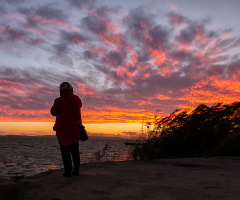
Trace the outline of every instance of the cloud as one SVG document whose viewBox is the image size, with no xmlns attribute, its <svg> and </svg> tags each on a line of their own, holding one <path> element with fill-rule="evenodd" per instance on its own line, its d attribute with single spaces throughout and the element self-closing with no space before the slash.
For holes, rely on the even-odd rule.
<svg viewBox="0 0 240 200">
<path fill-rule="evenodd" d="M 53 45 L 54 49 L 55 49 L 57 54 L 59 57 L 64 55 L 65 54 L 69 53 L 69 48 L 67 44 L 61 43 L 62 44 L 57 44 Z"/>
<path fill-rule="evenodd" d="M 131 10 L 125 10 L 118 7 L 105 6 L 96 1 L 69 0 L 67 6 L 71 6 L 71 11 L 63 8 L 61 3 L 35 5 L 29 6 L 24 4 L 13 14 L 5 7 L 4 23 L 0 25 L 0 33 L 1 51 L 8 55 L 9 60 L 0 66 L 0 101 L 2 118 L 33 119 L 51 119 L 49 111 L 54 99 L 58 96 L 58 87 L 61 82 L 67 81 L 73 84 L 75 93 L 80 95 L 83 101 L 83 114 L 87 122 L 91 123 L 122 122 L 139 122 L 143 119 L 144 105 L 148 107 L 148 116 L 154 116 L 157 109 L 183 108 L 186 104 L 211 103 L 218 100 L 217 93 L 223 93 L 223 89 L 227 87 L 228 99 L 237 99 L 239 92 L 238 86 L 234 87 L 229 83 L 237 85 L 239 78 L 239 71 L 240 59 L 237 52 L 240 45 L 240 37 L 231 37 L 232 29 L 220 30 L 209 28 L 209 21 L 192 19 L 179 12 L 154 13 L 149 9 L 140 6 Z M 7 113 L 6 109 L 11 109 L 13 113 Z M 161 111 L 164 115 L 169 112 Z M 11 19 L 7 24 L 7 19 Z"/>
<path fill-rule="evenodd" d="M 87 28 L 87 29 L 93 33 L 102 34 L 104 34 L 107 30 L 107 24 L 108 20 L 106 19 L 103 18 L 105 17 L 100 18 L 100 17 L 96 15 L 97 16 L 93 15 L 95 16 L 88 16 L 82 19 L 82 25 Z"/>
<path fill-rule="evenodd" d="M 24 8 L 26 7 L 20 8 L 18 10 L 19 12 L 27 17 L 27 21 L 29 26 L 33 26 L 33 27 L 41 25 L 46 25 L 51 22 L 55 22 L 55 23 L 59 22 L 63 22 L 67 21 L 68 17 L 64 12 L 56 7 L 55 6 L 54 4 L 50 4 L 42 6 L 35 8 Z"/>
<path fill-rule="evenodd" d="M 127 135 L 132 136 L 138 136 L 139 134 L 140 133 L 129 131 L 125 131 L 121 133 Z"/>
<path fill-rule="evenodd" d="M 95 138 L 104 138 L 105 140 L 108 139 L 112 139 L 116 140 L 117 139 L 121 140 L 125 138 L 123 135 L 119 134 L 115 134 L 107 133 L 108 134 L 104 133 L 89 133 L 89 137 L 91 138 L 92 136 L 93 140 Z"/>
<path fill-rule="evenodd" d="M 10 26 L 6 26 L 2 25 L 1 28 L 3 32 L 3 37 L 4 35 L 6 39 L 11 41 L 22 40 L 26 37 L 28 36 L 27 32 L 24 31 L 20 29 L 11 27 Z"/>
<path fill-rule="evenodd" d="M 126 56 L 125 53 L 126 52 L 116 51 L 111 51 L 109 52 L 108 52 L 105 58 L 109 65 L 115 68 L 116 68 L 121 65 L 123 64 L 125 56 Z"/>
<path fill-rule="evenodd" d="M 8 43 L 14 44 L 15 43 L 19 43 L 26 44 L 32 46 L 37 45 L 41 45 L 44 41 L 43 39 L 39 38 L 33 38 L 31 33 L 22 29 L 23 28 L 12 27 L 10 26 L 0 25 L 0 30 L 2 31 L 2 35 L 0 37 L 0 44 L 1 42 L 3 46 L 9 46 Z"/>
<path fill-rule="evenodd" d="M 94 59 L 98 57 L 98 54 L 96 52 L 89 50 L 87 50 L 83 52 L 83 55 L 86 60 L 90 59 Z"/>
<path fill-rule="evenodd" d="M 84 8 L 91 9 L 93 7 L 95 7 L 96 1 L 97 0 L 87 0 L 89 1 L 81 0 L 68 0 L 72 6 L 76 7 L 80 9 Z"/>
<path fill-rule="evenodd" d="M 167 14 L 167 15 L 169 22 L 172 26 L 178 26 L 184 24 L 186 22 L 188 22 L 188 19 L 179 13 L 177 13 L 172 11 Z"/>
<path fill-rule="evenodd" d="M 46 80 L 53 80 L 53 76 L 52 78 L 47 71 L 43 70 L 39 70 L 33 69 L 25 71 L 21 70 L 4 68 L 6 69 L 0 69 L 1 73 L 1 94 L 5 94 L 1 100 L 1 103 L 10 107 L 10 109 L 33 110 L 41 110 L 48 109 L 49 105 L 49 99 L 54 98 L 54 93 L 56 96 L 56 93 L 52 87 L 48 87 Z"/>
<path fill-rule="evenodd" d="M 61 21 L 66 21 L 68 17 L 67 16 L 63 11 L 53 7 L 52 6 L 51 4 L 48 5 L 39 7 L 37 10 L 36 8 L 35 15 L 39 16 L 43 18 L 50 19 L 55 19 L 53 20 L 57 19 Z"/>
<path fill-rule="evenodd" d="M 11 4 L 20 4 L 26 2 L 26 0 L 2 0 L 5 2 Z"/>
<path fill-rule="evenodd" d="M 183 44 L 187 45 L 192 44 L 193 41 L 196 42 L 202 39 L 205 39 L 206 35 L 206 31 L 204 26 L 205 25 L 201 23 L 191 22 L 191 24 L 190 22 L 186 28 L 181 30 L 180 34 L 177 37 L 176 35 L 176 40 L 182 44 Z"/>
<path fill-rule="evenodd" d="M 145 30 L 146 30 L 154 24 L 154 22 L 153 21 L 155 16 L 147 11 L 144 7 L 140 6 L 140 7 L 131 10 L 127 16 L 123 19 L 123 21 L 126 25 L 128 28 L 128 29 L 132 35 L 133 36 L 138 40 L 142 40 Z"/>
<path fill-rule="evenodd" d="M 88 41 L 88 37 L 85 35 L 80 33 L 74 32 L 70 32 L 62 31 L 61 33 L 61 37 L 65 43 L 66 45 L 66 43 L 75 44 L 86 44 L 84 43 Z"/>
</svg>

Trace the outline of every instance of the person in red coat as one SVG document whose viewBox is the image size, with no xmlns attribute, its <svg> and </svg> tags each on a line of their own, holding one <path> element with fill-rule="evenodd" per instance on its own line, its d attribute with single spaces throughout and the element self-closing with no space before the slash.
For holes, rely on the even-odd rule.
<svg viewBox="0 0 240 200">
<path fill-rule="evenodd" d="M 72 108 L 68 100 L 70 101 L 78 117 L 80 125 L 82 124 L 81 115 L 81 111 L 82 103 L 79 97 L 73 94 L 73 88 L 70 83 L 66 82 L 60 83 L 60 97 L 56 98 L 52 107 L 50 111 L 53 116 L 56 116 L 55 124 L 53 128 L 56 132 L 56 135 L 59 141 L 62 157 L 64 168 L 64 172 L 63 176 L 69 177 L 72 175 L 79 175 L 80 160 L 79 147 L 80 134 L 79 127 L 77 120 L 74 115 Z M 72 164 L 71 155 L 73 159 L 74 167 L 72 171 Z"/>
</svg>

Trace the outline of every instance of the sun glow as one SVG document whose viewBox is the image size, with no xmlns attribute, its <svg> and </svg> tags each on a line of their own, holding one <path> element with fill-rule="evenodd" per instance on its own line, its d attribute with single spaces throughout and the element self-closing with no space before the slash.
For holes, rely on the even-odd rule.
<svg viewBox="0 0 240 200">
<path fill-rule="evenodd" d="M 89 135 L 91 137 L 97 136 L 98 137 L 117 137 L 130 138 L 134 137 L 137 138 L 141 131 L 142 124 L 117 123 L 110 123 L 108 124 L 84 124 Z M 17 135 L 36 136 L 55 135 L 55 131 L 53 131 L 53 128 L 54 122 L 0 122 L 0 135 Z"/>
</svg>

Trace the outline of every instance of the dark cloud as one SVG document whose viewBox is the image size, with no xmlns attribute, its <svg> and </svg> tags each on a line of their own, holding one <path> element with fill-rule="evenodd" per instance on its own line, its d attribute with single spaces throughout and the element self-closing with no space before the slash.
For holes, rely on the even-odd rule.
<svg viewBox="0 0 240 200">
<path fill-rule="evenodd" d="M 30 7 L 28 8 L 24 7 L 18 8 L 18 12 L 22 14 L 26 19 L 26 21 L 24 25 L 25 26 L 24 28 L 31 32 L 32 32 L 32 30 L 34 35 L 36 31 L 37 32 L 41 33 L 45 32 L 45 33 L 49 31 L 48 25 L 49 26 L 53 26 L 58 27 L 59 25 L 67 22 L 68 18 L 64 11 L 60 10 L 57 6 L 57 4 L 48 4 L 43 6 L 35 7 Z M 33 29 L 34 28 L 35 32 Z"/>
<path fill-rule="evenodd" d="M 167 13 L 167 16 L 170 24 L 174 26 L 178 26 L 184 23 L 189 21 L 187 18 L 180 14 L 172 11 L 172 12 Z"/>
<path fill-rule="evenodd" d="M 45 41 L 44 40 L 39 38 L 35 39 L 31 38 L 28 38 L 25 40 L 27 44 L 28 43 L 30 45 L 40 45 L 44 43 Z"/>
<path fill-rule="evenodd" d="M 35 13 L 37 16 L 41 16 L 42 18 L 51 19 L 57 19 L 61 21 L 66 21 L 67 17 L 68 18 L 66 14 L 63 11 L 53 7 L 50 3 L 49 5 L 43 6 L 38 8 L 35 12 Z"/>
<path fill-rule="evenodd" d="M 39 24 L 39 19 L 35 18 L 37 17 L 41 17 L 39 18 L 50 20 L 54 20 L 56 19 L 62 21 L 66 21 L 68 18 L 68 16 L 61 10 L 57 8 L 55 8 L 55 4 L 50 4 L 42 6 L 35 8 L 28 8 L 22 7 L 17 10 L 22 14 L 26 15 L 28 18 L 28 20 L 29 24 L 34 25 L 36 25 L 38 22 Z"/>
<path fill-rule="evenodd" d="M 112 13 L 113 15 L 117 14 L 118 10 L 119 12 L 119 7 L 112 7 L 106 6 L 102 6 L 100 7 L 95 10 L 96 14 L 100 17 L 110 17 Z"/>
<path fill-rule="evenodd" d="M 145 31 L 152 27 L 154 24 L 154 17 L 156 17 L 152 14 L 147 12 L 147 10 L 142 7 L 138 7 L 138 8 L 131 10 L 127 16 L 123 19 L 123 22 L 128 28 L 127 34 L 130 34 L 129 33 L 136 39 L 143 42 L 144 38 Z"/>
<path fill-rule="evenodd" d="M 188 61 L 193 59 L 193 53 L 185 50 L 176 50 L 172 51 L 169 55 L 170 57 L 174 59 L 179 61 L 180 62 Z"/>
<path fill-rule="evenodd" d="M 84 58 L 88 60 L 89 59 L 95 59 L 99 56 L 98 55 L 96 52 L 88 50 L 84 51 L 83 54 Z"/>
<path fill-rule="evenodd" d="M 68 41 L 61 40 L 60 43 L 56 44 L 53 45 L 51 49 L 52 50 L 48 50 L 52 53 L 52 55 L 49 59 L 49 61 L 55 65 L 55 64 L 60 65 L 66 67 L 72 67 L 73 65 L 73 61 L 71 55 L 71 48 L 69 44 L 68 43 L 67 45 Z"/>
<path fill-rule="evenodd" d="M 230 63 L 226 66 L 225 65 L 226 72 L 227 70 L 226 77 L 228 79 L 232 79 L 230 78 L 236 77 L 240 82 L 240 59 L 237 60 Z"/>
<path fill-rule="evenodd" d="M 177 41 L 184 44 L 191 44 L 195 37 L 194 31 L 193 33 L 192 30 L 181 30 L 181 32 L 176 38 Z"/>
<path fill-rule="evenodd" d="M 98 77 L 100 72 L 101 74 L 102 72 L 105 76 L 106 75 L 107 80 L 108 80 L 112 81 L 113 87 L 114 87 L 118 88 L 120 83 L 122 83 L 124 81 L 123 78 L 120 77 L 115 70 L 111 69 L 113 67 L 109 67 L 109 66 L 104 64 L 100 65 L 99 64 L 95 64 L 94 66 L 95 68 L 99 73 L 96 73 Z M 104 90 L 105 90 L 105 88 L 101 88 Z"/>
<path fill-rule="evenodd" d="M 20 40 L 24 40 L 24 38 L 28 36 L 28 33 L 25 31 L 24 31 L 21 29 L 8 26 L 4 26 L 3 28 L 4 30 L 3 32 L 4 36 L 8 39 L 6 40 L 15 41 Z"/>
<path fill-rule="evenodd" d="M 131 29 L 143 31 L 145 29 L 150 27 L 154 24 L 153 20 L 154 20 L 155 15 L 154 15 L 150 13 L 142 6 L 139 7 L 130 11 L 128 15 L 124 18 L 124 21 L 129 28 Z"/>
<path fill-rule="evenodd" d="M 114 51 L 109 51 L 111 52 L 107 53 L 106 58 L 105 58 L 110 65 L 116 68 L 120 65 L 122 65 L 124 61 L 125 52 L 124 54 L 124 52 Z"/>
<path fill-rule="evenodd" d="M 151 48 L 156 49 L 167 50 L 168 47 L 169 49 L 169 37 L 170 33 L 168 29 L 166 27 L 159 25 L 158 25 L 153 28 L 149 30 L 149 34 L 151 38 L 151 41 L 147 40 L 147 43 Z"/>
<path fill-rule="evenodd" d="M 107 31 L 112 31 L 110 30 L 109 30 L 109 26 L 108 26 L 111 21 L 110 15 L 111 13 L 115 13 L 117 9 L 108 7 L 107 6 L 103 6 L 99 8 L 95 10 L 94 9 L 94 13 L 90 14 L 82 19 L 81 21 L 81 25 L 86 28 L 93 33 L 98 34 L 105 34 Z"/>
<path fill-rule="evenodd" d="M 105 20 L 101 19 L 96 16 L 89 16 L 84 18 L 80 21 L 82 21 L 82 25 L 92 32 L 95 33 L 105 33 L 107 30 L 107 23 L 106 25 L 107 20 Z"/>
<path fill-rule="evenodd" d="M 27 7 L 29 8 L 25 7 L 21 7 L 17 9 L 18 12 L 22 14 L 27 16 L 30 15 L 34 14 L 35 12 L 35 8 L 31 8 Z"/>
<path fill-rule="evenodd" d="M 220 65 L 212 65 L 208 67 L 207 74 L 210 76 L 214 76 L 218 77 L 216 76 L 224 77 L 226 75 L 227 67 L 226 65 L 222 65 L 218 64 Z"/>
<path fill-rule="evenodd" d="M 67 44 L 61 43 L 62 44 L 57 44 L 53 45 L 53 47 L 59 57 L 65 55 L 63 54 L 67 54 L 69 52 L 69 48 Z"/>
<path fill-rule="evenodd" d="M 206 32 L 205 27 L 205 25 L 197 22 L 191 22 L 185 29 L 181 30 L 180 34 L 177 37 L 176 35 L 176 40 L 181 43 L 184 44 L 190 44 L 195 40 L 197 36 L 202 37 L 200 36 L 205 36 Z"/>
<path fill-rule="evenodd" d="M 195 81 L 193 80 L 188 76 L 181 76 L 181 73 L 177 72 L 173 72 L 170 76 L 166 78 L 163 76 L 157 74 L 152 76 L 145 80 L 136 80 L 135 83 L 135 88 L 134 90 L 140 94 L 145 96 L 152 97 L 158 94 L 170 95 L 171 94 L 177 94 L 180 96 L 182 92 L 181 91 L 182 89 L 189 88 L 194 85 Z"/>
<path fill-rule="evenodd" d="M 147 51 L 147 49 L 142 49 L 138 51 L 137 52 L 137 59 L 138 63 L 147 62 L 151 59 L 151 53 L 150 55 Z"/>
<path fill-rule="evenodd" d="M 5 5 L 3 3 L 0 7 L 0 12 L 2 15 L 7 14 L 8 14 L 8 11 Z"/>
<path fill-rule="evenodd" d="M 88 1 L 84 0 L 67 0 L 71 3 L 70 4 L 76 7 L 81 9 L 87 7 L 85 8 L 91 9 L 89 8 L 95 7 L 95 5 L 97 1 L 95 0 L 86 0 Z"/>
<path fill-rule="evenodd" d="M 26 31 L 21 28 L 12 27 L 10 26 L 6 26 L 2 25 L 3 33 L 2 31 L 2 36 L 0 36 L 0 42 L 3 43 L 8 46 L 7 43 L 9 42 L 13 44 L 15 42 L 20 42 L 24 44 L 27 44 L 32 46 L 36 45 L 40 45 L 44 43 L 44 40 L 41 38 L 36 37 L 34 38 L 32 34 L 30 32 Z"/>
<path fill-rule="evenodd" d="M 88 37 L 86 35 L 76 32 L 70 32 L 62 31 L 61 33 L 61 37 L 65 43 L 75 44 L 84 43 L 88 41 Z"/>
<path fill-rule="evenodd" d="M 1 0 L 3 1 L 10 4 L 20 4 L 26 2 L 26 0 Z"/>
<path fill-rule="evenodd" d="M 121 133 L 131 136 L 138 136 L 140 134 L 137 132 L 129 131 L 125 131 Z"/>
</svg>

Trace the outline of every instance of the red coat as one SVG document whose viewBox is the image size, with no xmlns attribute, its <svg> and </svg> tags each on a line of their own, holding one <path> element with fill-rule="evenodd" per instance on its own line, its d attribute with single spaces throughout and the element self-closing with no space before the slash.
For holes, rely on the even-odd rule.
<svg viewBox="0 0 240 200">
<path fill-rule="evenodd" d="M 53 116 L 56 116 L 55 128 L 53 129 L 56 130 L 56 135 L 57 137 L 64 146 L 68 146 L 75 142 L 79 141 L 80 137 L 80 133 L 78 124 L 76 119 L 73 113 L 71 106 L 67 100 L 64 96 L 55 99 L 54 103 L 50 111 Z M 70 92 L 66 94 L 66 95 L 72 104 L 78 116 L 79 122 L 82 123 L 81 116 L 81 112 L 80 110 L 82 106 L 82 103 L 79 97 L 75 95 L 71 92 Z"/>
</svg>

